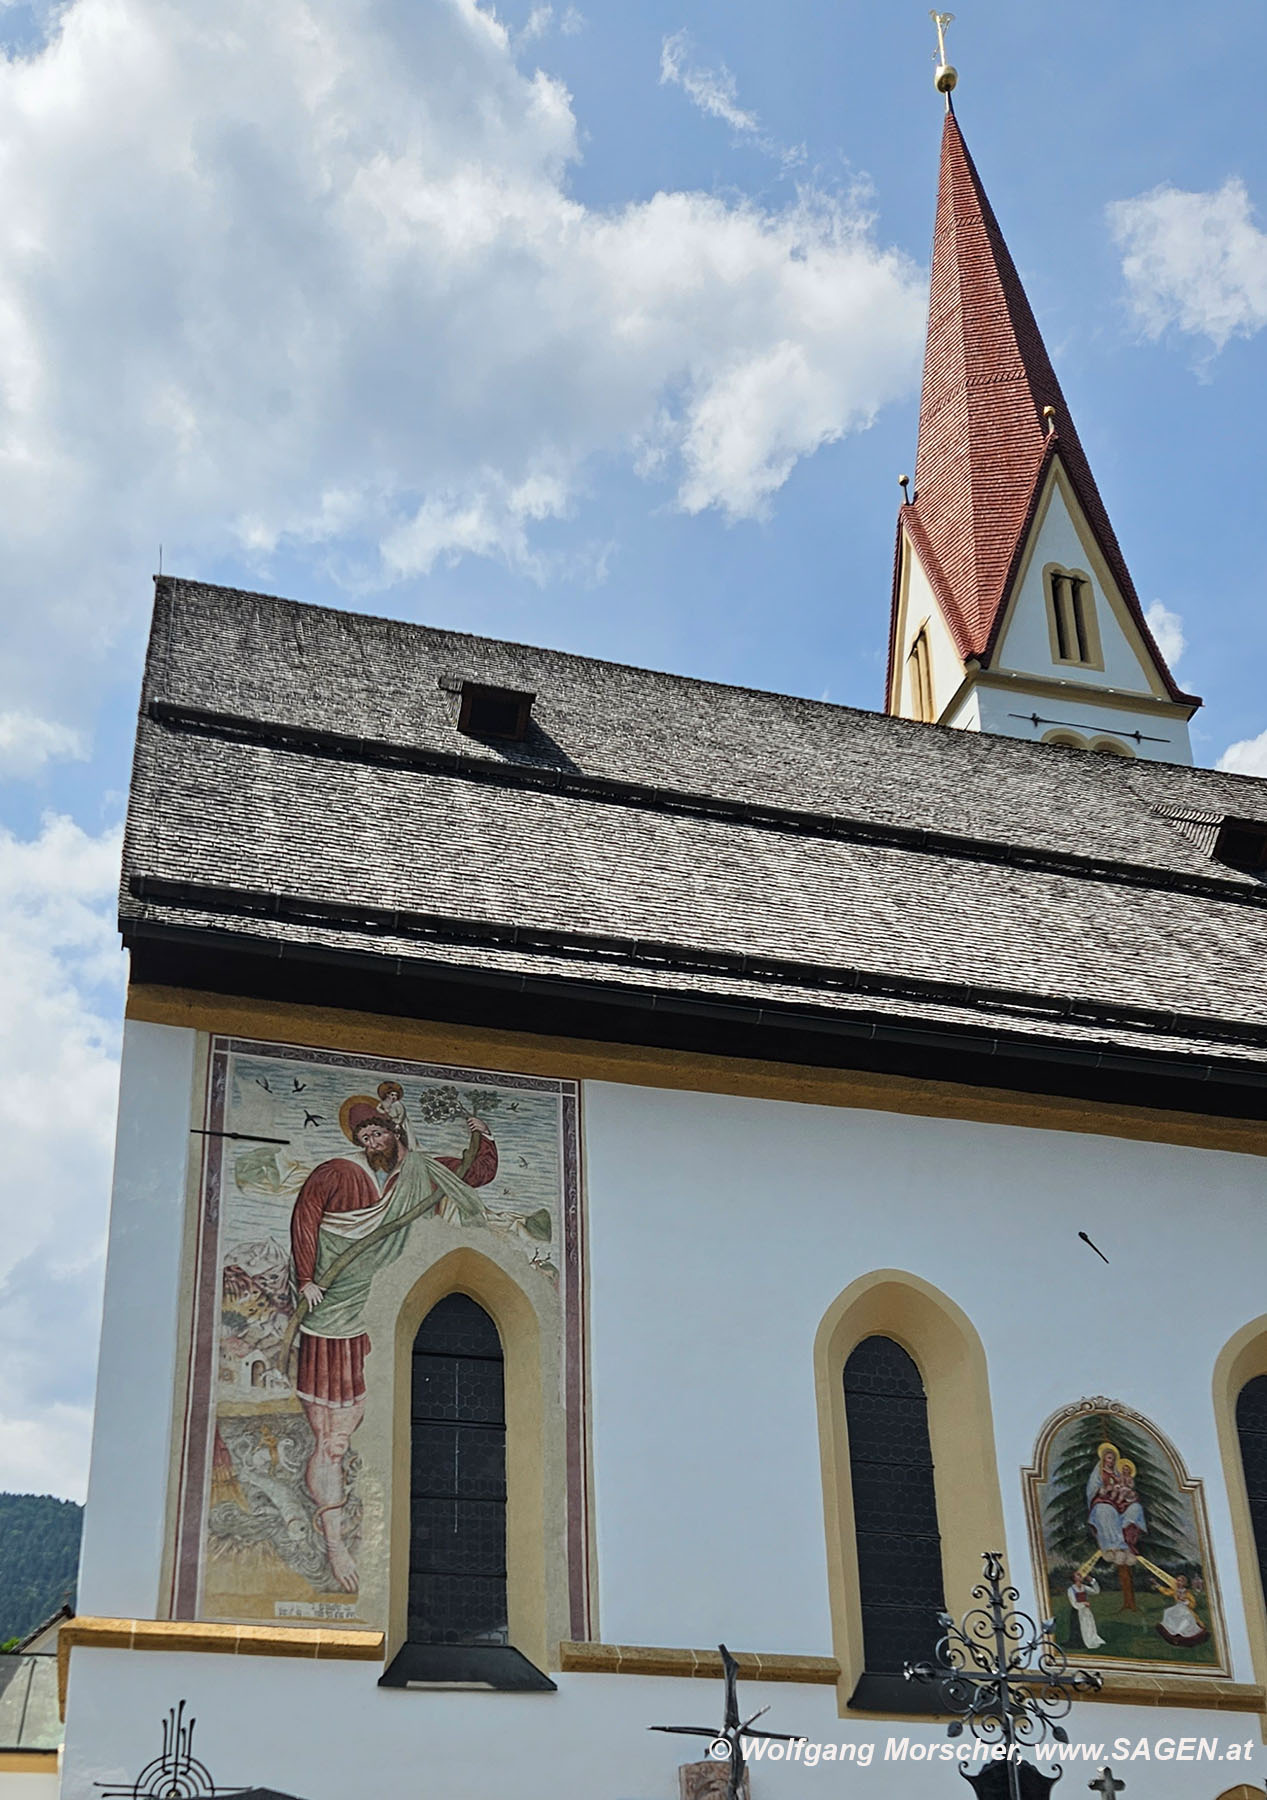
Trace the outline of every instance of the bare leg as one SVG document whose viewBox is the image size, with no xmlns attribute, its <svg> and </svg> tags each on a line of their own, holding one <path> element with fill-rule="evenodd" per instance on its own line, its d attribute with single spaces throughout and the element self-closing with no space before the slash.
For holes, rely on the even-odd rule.
<svg viewBox="0 0 1267 1800">
<path fill-rule="evenodd" d="M 356 1566 L 343 1540 L 343 1512 L 345 1493 L 342 1463 L 349 1447 L 350 1439 L 363 1417 L 366 1401 L 362 1398 L 349 1405 L 329 1405 L 315 1401 L 303 1401 L 304 1409 L 314 1434 L 315 1445 L 305 1473 L 305 1483 L 317 1509 L 316 1517 L 324 1536 L 330 1566 L 337 1585 L 346 1592 L 355 1592 L 358 1586 Z"/>
</svg>

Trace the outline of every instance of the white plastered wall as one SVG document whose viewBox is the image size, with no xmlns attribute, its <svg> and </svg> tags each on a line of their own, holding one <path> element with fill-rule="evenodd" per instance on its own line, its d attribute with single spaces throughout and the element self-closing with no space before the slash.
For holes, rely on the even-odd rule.
<svg viewBox="0 0 1267 1800">
<path fill-rule="evenodd" d="M 1232 1332 L 1262 1312 L 1264 1162 L 1255 1157 L 1067 1133 L 587 1083 L 586 1094 L 594 1439 L 603 1633 L 609 1642 L 709 1645 L 723 1637 L 768 1651 L 830 1654 L 811 1346 L 827 1307 L 850 1282 L 875 1269 L 901 1268 L 935 1285 L 966 1312 L 982 1338 L 988 1362 L 1012 1572 L 1024 1592 L 1031 1586 L 1019 1473 L 1048 1414 L 1086 1395 L 1116 1397 L 1155 1420 L 1205 1482 L 1237 1676 L 1252 1681 L 1210 1386 L 1216 1357 Z M 733 1445 L 740 1505 L 724 1505 L 726 1447 Z M 1111 1259 L 1107 1267 L 1076 1237 L 1085 1228 Z M 1194 1288 L 1218 1292 L 1218 1305 L 1194 1306 Z M 1202 1236 L 1194 1243 L 1191 1220 L 1199 1204 Z"/>
<path fill-rule="evenodd" d="M 76 1651 L 71 1690 L 74 1728 L 97 1747 L 92 1761 L 68 1749 L 60 1800 L 101 1800 L 93 1781 L 126 1784 L 158 1749 L 160 1719 L 180 1696 L 188 1697 L 197 1720 L 194 1750 L 221 1786 L 254 1783 L 306 1800 L 564 1800 L 677 1800 L 679 1763 L 701 1758 L 707 1739 L 660 1736 L 647 1728 L 656 1724 L 706 1724 L 722 1716 L 721 1682 L 629 1676 L 563 1675 L 556 1695 L 377 1690 L 374 1666 L 277 1659 Z M 768 1729 L 804 1734 L 812 1743 L 869 1747 L 870 1762 L 763 1763 L 753 1769 L 753 1800 L 838 1800 L 855 1794 L 881 1800 L 943 1800 L 966 1788 L 950 1761 L 913 1762 L 890 1753 L 890 1742 L 947 1751 L 945 1726 L 922 1721 L 882 1723 L 838 1719 L 830 1687 L 748 1683 L 740 1693 L 750 1710 L 769 1704 Z M 1224 1713 L 1096 1706 L 1081 1708 L 1074 1718 L 1110 1750 L 1115 1738 L 1205 1737 L 1225 1748 L 1256 1739 L 1256 1721 Z M 1142 1800 L 1212 1800 L 1251 1774 L 1261 1782 L 1259 1745 L 1256 1764 L 1184 1766 L 1172 1762 L 1116 1765 Z M 1093 1769 L 1069 1769 L 1061 1788 L 1081 1796 Z"/>
<path fill-rule="evenodd" d="M 85 1516 L 77 1605 L 81 1613 L 117 1617 L 155 1617 L 163 1559 L 190 1134 L 190 1111 L 196 1036 L 193 1031 L 131 1021 L 125 1027 L 103 1316 L 88 1497 Z"/>
<path fill-rule="evenodd" d="M 1057 697 L 1049 693 L 1034 698 L 1022 688 L 1002 688 L 980 683 L 971 690 L 976 702 L 979 730 L 1041 742 L 1055 729 L 1073 729 L 1090 749 L 1098 738 L 1127 738 L 1131 751 L 1137 758 L 1189 765 L 1192 761 L 1189 731 L 1185 721 L 1165 714 L 1140 712 L 1127 705 L 1113 706 L 1082 695 L 1077 684 L 1069 683 Z"/>
<path fill-rule="evenodd" d="M 1203 1480 L 1235 1678 L 1252 1679 L 1211 1398 L 1213 1361 L 1238 1326 L 1261 1313 L 1264 1164 L 1253 1157 L 1065 1133 L 587 1082 L 584 1097 L 589 1229 L 593 1441 L 602 1634 L 606 1642 L 831 1654 L 813 1342 L 824 1311 L 855 1278 L 877 1268 L 905 1269 L 940 1288 L 974 1321 L 988 1359 L 1011 1572 L 1028 1600 L 1032 1584 L 1019 1474 L 1047 1415 L 1080 1396 L 1108 1394 L 1152 1417 Z M 221 1784 L 259 1782 L 308 1800 L 486 1800 L 512 1790 L 530 1800 L 585 1793 L 597 1800 L 670 1800 L 690 1742 L 653 1737 L 647 1725 L 709 1719 L 720 1704 L 713 1684 L 613 1676 L 560 1676 L 557 1696 L 389 1692 L 376 1688 L 377 1665 L 78 1649 L 73 1656 L 64 1797 L 89 1800 L 98 1781 L 131 1780 L 156 1749 L 161 1716 L 182 1697 L 199 1719 L 197 1749 Z M 151 1617 L 161 1558 L 193 1035 L 144 1025 L 129 1028 L 82 1609 Z M 1124 1767 L 1155 1800 L 1211 1800 L 1261 1764 L 1256 1720 L 1226 1712 L 1082 1706 L 1071 1721 L 1075 1738 L 1202 1736 L 1255 1744 L 1256 1765 Z M 934 1800 L 956 1776 L 948 1765 L 884 1761 L 889 1738 L 941 1744 L 941 1726 L 839 1720 L 833 1688 L 774 1686 L 747 1693 L 774 1706 L 770 1728 L 803 1731 L 816 1741 L 878 1745 L 865 1785 L 880 1800 Z M 761 1768 L 760 1800 L 839 1793 L 849 1778 L 828 1764 Z M 1076 1238 L 1086 1228 L 1111 1259 L 1106 1267 Z"/>
</svg>

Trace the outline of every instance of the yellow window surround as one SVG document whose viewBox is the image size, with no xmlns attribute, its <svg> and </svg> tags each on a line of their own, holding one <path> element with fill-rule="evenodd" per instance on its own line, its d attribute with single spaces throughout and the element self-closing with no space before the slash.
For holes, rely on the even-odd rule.
<svg viewBox="0 0 1267 1800">
<path fill-rule="evenodd" d="M 1052 661 L 1059 664 L 1089 668 L 1102 671 L 1104 667 L 1092 581 L 1084 571 L 1066 569 L 1060 565 L 1048 564 L 1043 573 Z"/>
</svg>

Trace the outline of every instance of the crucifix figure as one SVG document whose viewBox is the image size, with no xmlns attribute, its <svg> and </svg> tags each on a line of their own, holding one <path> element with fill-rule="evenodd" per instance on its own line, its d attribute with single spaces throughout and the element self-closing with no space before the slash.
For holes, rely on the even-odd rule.
<svg viewBox="0 0 1267 1800">
<path fill-rule="evenodd" d="M 737 1692 L 738 1663 L 724 1645 L 719 1646 L 725 1680 L 724 1720 L 721 1728 L 674 1726 L 651 1726 L 652 1730 L 666 1733 L 699 1736 L 709 1740 L 709 1755 L 712 1760 L 728 1763 L 727 1800 L 742 1800 L 746 1762 L 743 1745 L 744 1737 L 771 1739 L 790 1743 L 803 1742 L 803 1738 L 790 1734 L 751 1730 L 755 1721 L 770 1709 L 764 1706 L 745 1721 L 741 1721 Z"/>
<path fill-rule="evenodd" d="M 1124 1781 L 1115 1777 L 1109 1767 L 1105 1766 L 1097 1778 L 1088 1784 L 1090 1790 L 1102 1796 L 1104 1800 L 1113 1800 L 1113 1796 L 1122 1792 L 1125 1787 Z"/>
</svg>

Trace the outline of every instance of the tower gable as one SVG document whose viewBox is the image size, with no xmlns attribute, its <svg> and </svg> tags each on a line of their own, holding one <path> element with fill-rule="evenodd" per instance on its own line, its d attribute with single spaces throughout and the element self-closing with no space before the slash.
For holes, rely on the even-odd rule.
<svg viewBox="0 0 1267 1800">
<path fill-rule="evenodd" d="M 1099 545 L 1058 453 L 1049 466 L 1035 515 L 1018 562 L 1017 576 L 1001 616 L 988 666 L 1003 671 L 1151 695 L 1162 701 L 1173 696 L 1169 673 L 1154 642 L 1147 638 Z"/>
</svg>

